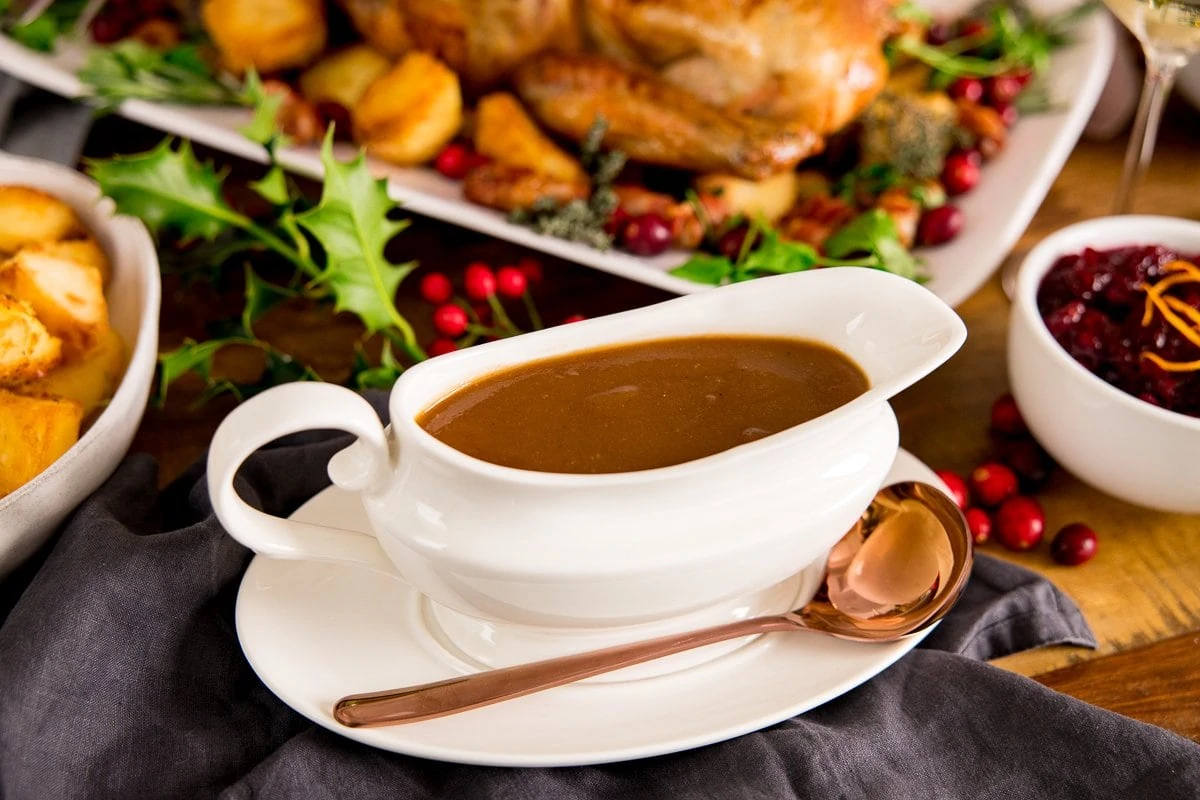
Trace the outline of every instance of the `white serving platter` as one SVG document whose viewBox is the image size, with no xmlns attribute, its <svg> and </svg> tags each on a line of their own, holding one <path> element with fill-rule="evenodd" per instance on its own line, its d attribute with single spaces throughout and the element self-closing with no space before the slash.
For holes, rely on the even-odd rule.
<svg viewBox="0 0 1200 800">
<path fill-rule="evenodd" d="M 1102 90 L 1113 54 L 1113 30 L 1108 15 L 1095 13 L 1079 24 L 1073 44 L 1053 54 L 1047 82 L 1057 110 L 1023 119 L 1012 130 L 1003 153 L 987 165 L 979 188 L 957 201 L 967 217 L 966 228 L 956 240 L 940 247 L 919 251 L 932 277 L 928 287 L 951 305 L 957 305 L 973 293 L 1001 263 L 1033 217 L 1074 146 Z M 681 295 L 710 288 L 667 274 L 688 256 L 678 250 L 649 259 L 611 250 L 604 251 L 536 233 L 508 222 L 504 215 L 463 199 L 459 183 L 445 178 L 431 168 L 399 168 L 375 162 L 376 173 L 388 177 L 390 195 L 411 210 Z M 250 118 L 245 109 L 159 105 L 141 101 L 127 101 L 117 109 L 121 115 L 156 128 L 250 160 L 265 161 L 264 150 L 237 132 Z M 36 53 L 0 35 L 0 70 L 41 88 L 72 98 L 85 93 L 74 73 L 84 58 L 78 44 L 67 44 L 51 55 Z M 282 149 L 277 158 L 287 169 L 317 178 L 322 171 L 317 147 Z M 925 0 L 921 4 L 938 14 L 959 14 L 974 4 L 966 0 Z M 1071 0 L 1031 0 L 1030 6 L 1038 15 L 1055 13 L 1074 4 Z M 341 157 L 351 157 L 353 149 L 346 145 Z"/>
</svg>

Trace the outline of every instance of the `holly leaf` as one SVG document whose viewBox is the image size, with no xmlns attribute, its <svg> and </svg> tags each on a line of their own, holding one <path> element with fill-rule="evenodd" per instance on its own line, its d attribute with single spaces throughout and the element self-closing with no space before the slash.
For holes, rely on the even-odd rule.
<svg viewBox="0 0 1200 800">
<path fill-rule="evenodd" d="M 273 165 L 261 180 L 252 181 L 248 184 L 255 192 L 274 205 L 279 206 L 289 205 L 291 199 L 285 174 L 282 168 L 277 165 Z"/>
<path fill-rule="evenodd" d="M 253 106 L 254 110 L 251 122 L 239 130 L 244 136 L 262 145 L 272 154 L 278 147 L 285 147 L 291 142 L 279 129 L 277 120 L 286 96 L 282 93 L 266 91 L 256 71 L 250 70 L 246 78 L 243 92 L 245 100 Z"/>
<path fill-rule="evenodd" d="M 379 365 L 374 367 L 370 366 L 361 350 L 356 353 L 355 362 L 353 370 L 354 382 L 359 390 L 374 389 L 390 389 L 404 369 L 395 358 L 390 343 L 385 341 L 381 354 Z"/>
<path fill-rule="evenodd" d="M 218 352 L 225 347 L 234 344 L 254 344 L 253 340 L 248 340 L 243 337 L 231 337 L 200 342 L 188 338 L 175 350 L 160 354 L 158 358 L 158 387 L 154 401 L 156 406 L 161 408 L 165 402 L 170 385 L 184 375 L 195 372 L 204 380 L 207 386 L 213 386 L 212 373 L 213 359 Z"/>
<path fill-rule="evenodd" d="M 223 175 L 217 174 L 211 165 L 198 162 L 186 140 L 173 151 L 170 139 L 165 141 L 147 153 L 86 162 L 87 172 L 116 203 L 118 211 L 142 219 L 154 233 L 168 232 L 185 240 L 198 238 L 210 241 L 231 228 L 244 226 L 248 221 L 226 203 L 222 194 Z"/>
<path fill-rule="evenodd" d="M 727 257 L 697 253 L 679 266 L 669 271 L 671 275 L 702 284 L 719 285 L 731 277 L 734 268 L 732 263 Z"/>
<path fill-rule="evenodd" d="M 242 326 L 246 333 L 253 334 L 253 324 L 265 313 L 280 302 L 296 296 L 297 292 L 291 289 L 273 284 L 260 278 L 248 264 L 245 269 L 245 302 L 241 319 Z"/>
<path fill-rule="evenodd" d="M 384 256 L 384 248 L 391 238 L 407 227 L 407 223 L 389 220 L 388 215 L 396 205 L 387 195 L 386 180 L 372 179 L 362 153 L 349 163 L 340 163 L 332 154 L 332 135 L 327 135 L 321 152 L 325 175 L 321 199 L 316 207 L 296 216 L 297 222 L 316 239 L 325 252 L 326 266 L 315 282 L 329 287 L 335 299 L 335 311 L 348 311 L 357 315 L 370 333 L 387 328 L 398 328 L 407 340 L 416 341 L 411 328 L 395 307 L 394 299 L 400 283 L 416 267 L 415 263 L 393 264 Z"/>
</svg>

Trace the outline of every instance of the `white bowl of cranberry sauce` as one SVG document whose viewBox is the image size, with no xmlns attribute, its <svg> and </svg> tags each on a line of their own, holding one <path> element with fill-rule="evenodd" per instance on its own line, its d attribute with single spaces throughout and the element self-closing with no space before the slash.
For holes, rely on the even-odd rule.
<svg viewBox="0 0 1200 800">
<path fill-rule="evenodd" d="M 1117 216 L 1073 224 L 1048 237 L 1029 253 L 1021 268 L 1009 326 L 1008 365 L 1011 388 L 1027 424 L 1042 446 L 1073 474 L 1106 493 L 1135 504 L 1166 511 L 1200 514 L 1200 368 L 1200 298 L 1200 222 L 1155 216 Z"/>
</svg>

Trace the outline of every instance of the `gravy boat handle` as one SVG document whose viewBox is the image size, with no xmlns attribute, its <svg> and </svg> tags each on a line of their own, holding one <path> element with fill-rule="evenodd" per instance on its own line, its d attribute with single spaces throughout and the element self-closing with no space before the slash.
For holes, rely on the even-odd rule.
<svg viewBox="0 0 1200 800">
<path fill-rule="evenodd" d="M 280 518 L 254 508 L 241 499 L 235 487 L 235 477 L 240 466 L 255 450 L 283 436 L 305 430 L 340 429 L 359 437 L 352 465 L 340 460 L 336 483 L 342 488 L 352 490 L 369 489 L 386 478 L 391 468 L 387 435 L 374 409 L 363 398 L 346 388 L 320 383 L 296 383 L 273 388 L 241 404 L 218 427 L 207 459 L 207 479 L 210 501 L 221 524 L 232 537 L 258 554 L 278 558 L 348 563 L 396 575 L 396 569 L 376 539 L 367 534 Z"/>
</svg>

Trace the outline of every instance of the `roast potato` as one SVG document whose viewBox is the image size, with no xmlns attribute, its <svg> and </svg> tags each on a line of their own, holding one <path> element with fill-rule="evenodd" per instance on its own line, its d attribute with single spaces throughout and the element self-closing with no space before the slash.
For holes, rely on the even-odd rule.
<svg viewBox="0 0 1200 800">
<path fill-rule="evenodd" d="M 390 69 L 390 60 L 366 44 L 358 44 L 343 49 L 324 57 L 304 72 L 299 79 L 299 86 L 303 97 L 311 103 L 334 102 L 348 110 L 353 109 L 372 82 Z"/>
<path fill-rule="evenodd" d="M 74 361 L 59 366 L 40 379 L 19 385 L 13 388 L 22 394 L 71 400 L 79 404 L 85 419 L 100 407 L 113 393 L 120 380 L 125 364 L 124 346 L 118 334 L 109 327 L 102 335 L 94 347 L 78 356 Z"/>
<path fill-rule="evenodd" d="M 0 266 L 0 291 L 28 304 L 48 331 L 63 340 L 63 356 L 70 360 L 95 346 L 109 325 L 107 303 L 103 290 L 101 274 L 98 269 L 41 253 L 24 250 Z"/>
<path fill-rule="evenodd" d="M 492 162 L 472 169 L 463 180 L 463 192 L 467 199 L 480 205 L 508 212 L 529 207 L 540 199 L 550 199 L 562 204 L 575 200 L 585 200 L 590 192 L 587 180 L 566 181 L 524 168 L 502 163 Z"/>
<path fill-rule="evenodd" d="M 27 245 L 56 241 L 81 234 L 82 226 L 74 211 L 60 200 L 40 190 L 25 186 L 8 185 L 0 187 L 0 255 L 8 255 Z"/>
<path fill-rule="evenodd" d="M 420 164 L 432 159 L 460 130 L 463 118 L 461 90 L 457 76 L 446 65 L 427 53 L 413 52 L 405 56 L 396 66 L 374 80 L 351 110 L 356 138 L 369 153 L 391 163 L 404 166 Z"/>
<path fill-rule="evenodd" d="M 723 200 L 730 214 L 740 214 L 750 218 L 761 218 L 773 223 L 782 217 L 795 203 L 799 195 L 800 183 L 795 172 L 787 171 L 756 181 L 725 174 L 712 174 L 701 176 L 695 180 L 695 187 L 701 195 L 709 194 L 718 196 Z"/>
<path fill-rule="evenodd" d="M 111 266 L 104 252 L 96 241 L 91 237 L 50 242 L 44 242 L 26 247 L 22 250 L 46 255 L 78 264 L 93 267 L 99 270 L 103 284 L 107 285 L 111 277 Z"/>
<path fill-rule="evenodd" d="M 586 180 L 586 174 L 578 160 L 567 154 L 539 129 L 515 96 L 506 92 L 497 92 L 483 97 L 476 106 L 474 125 L 474 146 L 477 151 L 501 163 L 528 169 L 537 173 L 568 182 Z"/>
<path fill-rule="evenodd" d="M 82 407 L 75 401 L 25 396 L 0 389 L 0 497 L 7 495 L 38 475 L 71 447 L 78 438 L 82 414 Z"/>
<path fill-rule="evenodd" d="M 323 0 L 205 0 L 201 9 L 202 22 L 218 51 L 223 66 L 239 76 L 251 67 L 263 74 L 304 66 L 321 53 L 325 46 L 327 37 L 327 24 Z"/>
<path fill-rule="evenodd" d="M 51 334 L 37 318 L 29 305 L 0 292 L 0 385 L 11 385 L 41 378 L 62 361 L 62 341 Z"/>
</svg>

